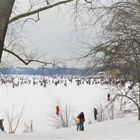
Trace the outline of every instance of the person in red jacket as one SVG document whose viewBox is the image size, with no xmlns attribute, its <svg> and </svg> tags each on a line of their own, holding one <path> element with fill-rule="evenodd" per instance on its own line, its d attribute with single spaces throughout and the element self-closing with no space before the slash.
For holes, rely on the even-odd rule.
<svg viewBox="0 0 140 140">
<path fill-rule="evenodd" d="M 59 106 L 56 106 L 56 115 L 59 116 L 60 114 L 60 110 Z"/>
</svg>

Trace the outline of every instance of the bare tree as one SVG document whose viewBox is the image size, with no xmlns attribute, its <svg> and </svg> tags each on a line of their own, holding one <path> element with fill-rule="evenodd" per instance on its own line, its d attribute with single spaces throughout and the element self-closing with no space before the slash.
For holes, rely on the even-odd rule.
<svg viewBox="0 0 140 140">
<path fill-rule="evenodd" d="M 57 128 L 65 127 L 69 127 L 70 126 L 70 122 L 72 110 L 71 111 L 70 105 L 69 107 L 66 103 L 66 105 L 62 104 L 60 100 L 58 98 L 57 100 L 57 106 L 59 106 L 60 110 L 60 114 L 57 115 L 55 112 L 49 117 L 51 117 L 49 121 L 49 124 L 54 127 Z"/>
<path fill-rule="evenodd" d="M 61 122 L 62 127 L 69 127 L 70 115 L 71 110 L 69 106 L 67 105 L 65 105 L 61 110 L 60 116 Z"/>
<path fill-rule="evenodd" d="M 15 108 L 13 105 L 12 110 L 7 110 L 7 112 L 5 114 L 7 119 L 8 127 L 9 130 L 8 130 L 10 134 L 15 134 L 16 131 L 20 123 L 21 118 L 23 114 L 24 108 L 24 106 L 19 113 L 17 113 L 15 112 Z"/>
<path fill-rule="evenodd" d="M 35 0 L 29 0 L 25 2 L 27 4 L 28 2 L 28 9 L 24 12 L 19 12 L 19 13 L 15 10 L 13 9 L 17 9 L 18 5 L 19 4 L 15 4 L 18 3 L 17 0 L 1 0 L 0 3 L 0 22 L 1 20 L 0 27 L 0 63 L 2 59 L 2 55 L 3 51 L 5 51 L 11 54 L 16 57 L 22 62 L 26 65 L 32 62 L 30 59 L 23 60 L 20 56 L 11 50 L 7 49 L 5 45 L 6 39 L 6 37 L 5 39 L 8 29 L 9 25 L 15 24 L 19 20 L 24 18 L 24 22 L 28 21 L 26 20 L 31 20 L 35 22 L 39 21 L 40 19 L 39 15 L 42 11 L 50 9 L 58 6 L 61 5 L 71 2 L 75 0 L 45 0 L 37 1 L 39 0 L 33 1 Z M 32 15 L 37 15 L 37 19 L 30 17 Z M 35 63 L 35 61 L 39 62 L 41 61 L 35 60 L 33 60 Z"/>
<path fill-rule="evenodd" d="M 102 3 L 102 0 L 100 0 L 100 4 L 98 0 L 98 2 L 97 6 L 93 5 L 95 6 L 88 8 L 92 16 L 95 12 L 99 13 L 97 18 L 96 19 L 90 16 L 91 22 L 90 26 L 95 24 L 100 21 L 103 21 L 104 29 L 104 37 L 99 43 L 94 45 L 89 43 L 84 44 L 87 45 L 89 49 L 89 52 L 84 55 L 83 58 L 88 58 L 91 65 L 94 63 L 95 58 L 99 58 L 98 59 L 99 64 L 103 66 L 107 66 L 107 65 L 112 67 L 112 69 L 118 69 L 119 73 L 118 74 L 118 79 L 125 85 L 127 81 L 132 82 L 131 88 L 136 87 L 137 87 L 136 91 L 134 92 L 138 95 L 134 97 L 136 98 L 135 99 L 133 98 L 135 94 L 129 90 L 125 93 L 116 95 L 118 96 L 126 98 L 130 100 L 136 105 L 138 112 L 138 120 L 140 120 L 140 46 L 139 48 L 140 42 L 139 43 L 140 33 L 140 1 L 138 0 L 130 1 L 132 0 L 114 0 L 111 2 L 106 4 L 106 5 Z"/>
</svg>

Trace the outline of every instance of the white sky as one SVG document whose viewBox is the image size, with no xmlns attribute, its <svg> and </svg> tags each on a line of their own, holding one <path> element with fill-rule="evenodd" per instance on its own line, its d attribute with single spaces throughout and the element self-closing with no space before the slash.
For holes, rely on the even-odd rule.
<svg viewBox="0 0 140 140">
<path fill-rule="evenodd" d="M 62 17 L 61 12 L 58 16 L 57 13 L 52 10 L 49 12 L 43 12 L 40 18 L 42 19 L 37 23 L 36 23 L 35 27 L 32 32 L 32 36 L 30 38 L 32 41 L 34 47 L 39 48 L 37 47 L 41 48 L 41 52 L 47 54 L 47 58 L 49 57 L 50 59 L 54 58 L 55 59 L 65 59 L 71 57 L 71 51 L 68 49 L 71 44 L 72 32 L 72 26 L 67 24 L 69 23 L 68 22 L 65 17 Z"/>
<path fill-rule="evenodd" d="M 39 51 L 39 55 L 43 58 L 47 58 L 48 62 L 54 60 L 62 62 L 61 66 L 76 67 L 84 67 L 86 63 L 84 61 L 80 62 L 75 61 L 77 60 L 72 60 L 73 58 L 78 57 L 79 57 L 81 53 L 87 51 L 84 47 L 84 50 L 78 43 L 78 38 L 82 39 L 81 38 L 78 33 L 75 32 L 75 29 L 72 12 L 69 12 L 70 8 L 71 8 L 69 4 L 69 7 L 63 5 L 62 7 L 61 5 L 61 11 L 58 7 L 47 10 L 40 13 L 40 20 L 36 23 L 28 23 L 30 22 L 25 23 L 23 32 L 25 33 L 24 35 L 28 41 L 30 49 L 33 50 L 38 53 Z M 17 14 L 28 9 L 27 6 L 23 6 L 26 2 L 23 0 L 23 4 L 21 1 L 16 1 L 19 9 L 17 10 Z M 94 36 L 96 34 L 98 29 L 93 31 Z M 92 42 L 96 42 L 95 41 L 92 37 Z M 85 35 L 84 38 L 84 42 L 87 38 L 85 40 Z M 36 15 L 33 17 L 37 17 Z"/>
<path fill-rule="evenodd" d="M 35 49 L 38 48 L 41 53 L 51 60 L 53 59 L 62 61 L 64 66 L 78 67 L 82 67 L 86 65 L 86 63 L 84 62 L 77 62 L 76 60 L 72 60 L 72 59 L 76 57 L 80 57 L 79 53 L 80 54 L 85 51 L 87 51 L 87 49 L 80 48 L 80 42 L 78 42 L 78 38 L 82 39 L 81 38 L 83 37 L 80 36 L 78 37 L 79 33 L 76 33 L 75 28 L 75 26 L 73 20 L 67 12 L 67 14 L 63 14 L 67 11 L 61 11 L 56 8 L 53 9 L 42 13 L 41 12 L 40 21 L 36 23 L 35 24 L 33 27 L 30 27 L 31 32 L 29 33 L 32 34 L 28 37 L 31 41 Z M 92 31 L 95 33 L 92 34 L 96 34 L 96 31 Z M 94 39 L 93 43 L 95 41 Z"/>
<path fill-rule="evenodd" d="M 61 10 L 57 7 L 40 13 L 40 20 L 36 23 L 30 24 L 32 23 L 27 23 L 25 26 L 25 33 L 29 41 L 31 46 L 35 49 L 35 53 L 36 51 L 38 52 L 39 51 L 42 56 L 43 54 L 43 57 L 49 58 L 49 60 L 55 59 L 57 61 L 62 61 L 62 65 L 75 67 L 75 64 L 81 67 L 81 65 L 74 61 L 67 60 L 75 57 L 77 50 L 74 49 L 76 48 L 72 48 L 72 47 L 75 42 L 74 24 L 72 21 L 73 20 L 67 12 L 67 10 L 61 9 Z M 79 49 L 77 47 L 78 51 L 79 53 Z M 84 66 L 83 63 L 82 66 Z"/>
</svg>

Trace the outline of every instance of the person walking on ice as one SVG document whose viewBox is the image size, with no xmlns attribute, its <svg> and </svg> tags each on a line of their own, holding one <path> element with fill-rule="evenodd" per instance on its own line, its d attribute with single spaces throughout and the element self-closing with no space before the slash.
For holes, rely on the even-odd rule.
<svg viewBox="0 0 140 140">
<path fill-rule="evenodd" d="M 110 100 L 110 94 L 108 92 L 107 99 L 109 102 Z"/>
<path fill-rule="evenodd" d="M 5 132 L 3 122 L 5 120 L 1 119 L 0 120 L 0 130 L 4 132 Z"/>
<path fill-rule="evenodd" d="M 96 108 L 94 108 L 94 119 L 97 120 L 97 116 L 98 112 Z"/>
</svg>

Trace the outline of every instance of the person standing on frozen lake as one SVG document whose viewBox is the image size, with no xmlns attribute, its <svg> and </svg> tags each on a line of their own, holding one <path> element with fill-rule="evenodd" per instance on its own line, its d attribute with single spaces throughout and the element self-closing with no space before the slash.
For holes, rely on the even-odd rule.
<svg viewBox="0 0 140 140">
<path fill-rule="evenodd" d="M 94 119 L 97 120 L 97 116 L 98 112 L 96 108 L 94 108 Z"/>
<path fill-rule="evenodd" d="M 109 102 L 110 100 L 110 94 L 108 92 L 107 99 Z"/>
<path fill-rule="evenodd" d="M 83 131 L 84 131 L 84 127 L 85 117 L 83 112 L 81 112 L 80 115 L 80 130 Z"/>
<path fill-rule="evenodd" d="M 4 131 L 3 121 L 5 120 L 1 119 L 0 120 L 0 127 L 1 131 L 3 131 L 4 133 L 5 129 Z"/>
<path fill-rule="evenodd" d="M 59 116 L 60 114 L 60 109 L 58 105 L 56 107 L 56 115 Z"/>
</svg>

